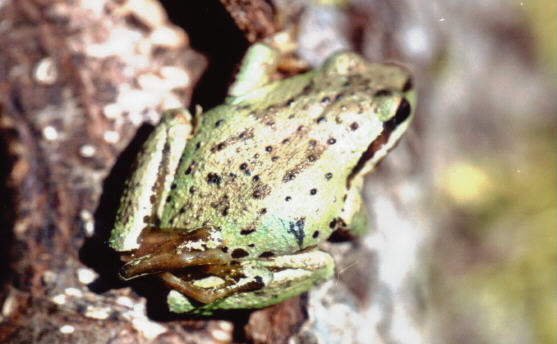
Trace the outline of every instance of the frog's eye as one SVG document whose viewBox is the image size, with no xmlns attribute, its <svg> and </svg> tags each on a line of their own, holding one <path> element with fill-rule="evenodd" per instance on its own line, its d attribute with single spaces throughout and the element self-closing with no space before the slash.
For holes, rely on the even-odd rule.
<svg viewBox="0 0 557 344">
<path fill-rule="evenodd" d="M 383 125 L 387 130 L 391 130 L 397 127 L 401 123 L 402 123 L 410 116 L 411 112 L 411 106 L 409 101 L 405 98 L 401 98 L 401 100 L 398 105 L 395 115 L 387 121 L 384 122 Z"/>
</svg>

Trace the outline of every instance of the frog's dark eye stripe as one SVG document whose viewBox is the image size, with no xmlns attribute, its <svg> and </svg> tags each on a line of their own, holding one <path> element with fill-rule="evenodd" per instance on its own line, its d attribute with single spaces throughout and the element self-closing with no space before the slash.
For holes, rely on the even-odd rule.
<svg viewBox="0 0 557 344">
<path fill-rule="evenodd" d="M 395 114 L 391 119 L 383 123 L 383 128 L 379 136 L 374 140 L 371 143 L 362 155 L 347 179 L 347 186 L 349 187 L 352 179 L 365 165 L 385 143 L 387 143 L 393 130 L 395 130 L 398 125 L 406 120 L 411 115 L 411 104 L 404 98 L 402 98 Z"/>
<path fill-rule="evenodd" d="M 387 121 L 383 123 L 384 130 L 390 131 L 396 128 L 399 124 L 403 122 L 410 116 L 411 110 L 411 106 L 409 102 L 404 98 L 402 98 L 395 114 L 392 118 Z"/>
<path fill-rule="evenodd" d="M 407 92 L 414 88 L 413 84 L 413 80 L 412 78 L 408 78 L 404 85 L 402 89 L 403 92 Z"/>
</svg>

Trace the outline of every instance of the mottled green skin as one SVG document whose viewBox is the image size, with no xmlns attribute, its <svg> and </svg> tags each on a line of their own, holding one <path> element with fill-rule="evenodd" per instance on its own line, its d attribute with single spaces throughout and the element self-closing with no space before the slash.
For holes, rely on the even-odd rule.
<svg viewBox="0 0 557 344">
<path fill-rule="evenodd" d="M 226 103 L 201 115 L 190 140 L 185 141 L 184 124 L 178 124 L 181 135 L 167 134 L 179 123 L 186 123 L 189 115 L 183 111 L 165 115 L 158 128 L 161 137 L 149 141 L 139 159 L 139 168 L 150 172 L 137 172 L 131 177 L 128 188 L 146 188 L 151 191 L 138 196 L 137 191 L 127 190 L 109 243 L 118 251 L 134 251 L 147 234 L 140 235 L 140 229 L 146 225 L 155 231 L 173 235 L 190 233 L 201 228 L 194 240 L 190 237 L 178 246 L 171 246 L 178 252 L 201 252 L 215 248 L 228 262 L 236 262 L 245 281 L 257 279 L 259 286 L 242 292 L 235 292 L 200 307 L 192 305 L 187 298 L 174 290 L 168 297 L 171 311 L 207 313 L 212 309 L 241 308 L 260 308 L 303 292 L 332 274 L 334 265 L 329 255 L 315 248 L 338 228 L 361 232 L 365 224 L 360 192 L 363 178 L 397 141 L 409 124 L 414 101 L 409 74 L 399 66 L 369 63 L 354 53 L 340 53 L 330 57 L 320 69 L 254 89 L 246 94 L 227 98 Z M 181 159 L 167 165 L 162 151 L 163 143 L 175 149 L 176 153 L 165 153 Z M 140 266 L 161 253 L 157 251 L 131 261 L 127 266 Z M 181 280 L 189 278 L 188 283 L 201 285 L 200 278 L 180 275 Z M 152 271 L 141 267 L 127 279 Z M 202 286 L 208 290 L 219 287 L 210 283 Z M 194 259 L 183 266 L 195 266 L 198 258 Z M 257 68 L 249 63 L 242 68 Z"/>
<path fill-rule="evenodd" d="M 317 244 L 328 237 L 340 222 L 335 220 L 340 218 L 349 226 L 353 212 L 346 214 L 345 207 L 354 211 L 354 206 L 345 204 L 344 197 L 352 193 L 350 199 L 357 199 L 360 195 L 357 187 L 350 187 L 348 178 L 362 155 L 382 130 L 382 120 L 367 113 L 373 105 L 372 95 L 379 89 L 402 87 L 407 78 L 397 66 L 369 65 L 355 55 L 336 55 L 322 70 L 278 82 L 233 100 L 204 114 L 197 133 L 187 144 L 174 182 L 177 186 L 170 192 L 161 220 L 161 227 L 172 230 L 198 228 L 208 223 L 213 227 L 220 227 L 220 233 L 231 253 L 238 249 L 247 252 L 250 259 L 271 251 L 276 255 L 292 253 Z M 348 62 L 353 64 L 352 74 L 344 76 L 335 68 L 340 61 L 342 69 Z M 382 85 L 376 81 L 379 77 L 384 77 Z M 355 131 L 350 127 L 355 124 L 359 127 Z M 366 70 L 375 67 L 375 71 Z"/>
</svg>

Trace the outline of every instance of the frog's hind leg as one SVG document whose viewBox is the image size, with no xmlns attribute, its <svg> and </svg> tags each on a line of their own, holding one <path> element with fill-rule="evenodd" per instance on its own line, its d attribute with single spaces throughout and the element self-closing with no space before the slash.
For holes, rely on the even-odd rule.
<svg viewBox="0 0 557 344">
<path fill-rule="evenodd" d="M 193 123 L 191 114 L 185 109 L 168 110 L 163 114 L 159 123 L 146 141 L 138 155 L 134 171 L 127 181 L 115 222 L 109 241 L 110 246 L 120 252 L 128 251 L 136 249 L 138 245 L 138 239 L 145 227 L 146 223 L 153 223 L 155 215 L 160 214 L 164 205 L 172 183 L 188 138 L 193 131 Z"/>
<path fill-rule="evenodd" d="M 282 301 L 305 292 L 315 285 L 331 277 L 334 272 L 334 261 L 328 253 L 314 249 L 293 254 L 254 260 L 241 261 L 237 273 L 232 273 L 232 278 L 226 283 L 209 287 L 209 281 L 202 286 L 200 281 L 188 282 L 183 278 L 175 280 L 176 276 L 170 278 L 162 277 L 175 289 L 170 292 L 168 298 L 170 309 L 174 312 L 180 313 L 194 311 L 203 313 L 203 310 L 220 309 L 262 308 Z M 210 302 L 200 306 L 193 305 L 184 295 L 200 300 L 200 295 Z M 208 268 L 207 273 L 220 274 L 226 271 Z M 187 290 L 182 289 L 183 284 L 189 284 Z M 219 278 L 226 279 L 222 274 Z M 190 286 L 195 283 L 194 289 Z M 250 283 L 250 279 L 256 283 Z M 237 282 L 238 277 L 242 277 Z"/>
<path fill-rule="evenodd" d="M 272 274 L 269 270 L 256 267 L 249 268 L 243 267 L 237 264 L 231 264 L 227 265 L 209 265 L 193 268 L 188 271 L 174 272 L 165 272 L 160 275 L 161 279 L 171 288 L 197 301 L 205 304 L 212 303 L 218 300 L 234 294 L 262 289 L 272 278 Z"/>
</svg>

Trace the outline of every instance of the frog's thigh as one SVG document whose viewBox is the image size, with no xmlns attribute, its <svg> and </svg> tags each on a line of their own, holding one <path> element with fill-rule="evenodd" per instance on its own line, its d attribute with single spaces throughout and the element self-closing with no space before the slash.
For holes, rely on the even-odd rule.
<svg viewBox="0 0 557 344">
<path fill-rule="evenodd" d="M 137 158 L 136 167 L 133 173 L 127 181 L 110 240 L 110 246 L 119 251 L 128 251 L 138 248 L 138 238 L 145 226 L 145 219 L 159 213 L 168 192 L 188 138 L 191 134 L 192 130 L 190 113 L 183 109 L 166 111 L 162 116 L 161 120 L 144 144 Z M 152 202 L 153 198 L 157 201 Z"/>
</svg>

